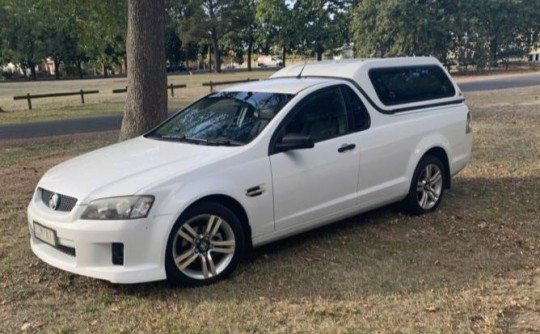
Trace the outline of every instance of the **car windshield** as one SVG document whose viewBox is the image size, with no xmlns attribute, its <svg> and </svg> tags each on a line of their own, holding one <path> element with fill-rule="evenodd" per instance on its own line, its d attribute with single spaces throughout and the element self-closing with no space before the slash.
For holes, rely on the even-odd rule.
<svg viewBox="0 0 540 334">
<path fill-rule="evenodd" d="M 217 92 L 209 95 L 195 103 L 176 115 L 146 136 L 146 137 L 162 140 L 175 141 L 211 145 L 244 145 L 254 139 L 293 96 L 289 94 L 254 92 Z"/>
</svg>

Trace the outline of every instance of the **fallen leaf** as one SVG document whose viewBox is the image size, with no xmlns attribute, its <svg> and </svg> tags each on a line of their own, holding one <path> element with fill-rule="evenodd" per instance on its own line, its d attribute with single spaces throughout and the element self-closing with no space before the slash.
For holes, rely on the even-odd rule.
<svg viewBox="0 0 540 334">
<path fill-rule="evenodd" d="M 439 309 L 435 306 L 428 306 L 430 307 L 427 307 L 426 306 L 425 311 L 430 312 L 437 312 L 438 310 Z"/>
</svg>

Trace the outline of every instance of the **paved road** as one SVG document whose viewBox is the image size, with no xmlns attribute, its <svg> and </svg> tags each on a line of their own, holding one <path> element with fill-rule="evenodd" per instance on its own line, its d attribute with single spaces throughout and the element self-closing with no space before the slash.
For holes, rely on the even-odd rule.
<svg viewBox="0 0 540 334">
<path fill-rule="evenodd" d="M 0 140 L 31 138 L 90 132 L 95 132 L 119 129 L 121 124 L 121 115 L 108 116 L 89 118 L 32 123 L 0 126 Z M 474 81 L 463 83 L 459 85 L 464 92 L 481 91 L 501 89 L 516 88 L 540 85 L 540 74 L 530 75 L 514 76 L 503 78 L 491 79 Z"/>
<path fill-rule="evenodd" d="M 526 87 L 540 85 L 540 74 L 536 74 L 532 75 L 527 75 L 504 77 L 505 78 L 489 79 L 468 82 L 459 84 L 459 85 L 463 92 L 482 91 Z"/>
<path fill-rule="evenodd" d="M 41 122 L 0 126 L 0 140 L 30 138 L 63 135 L 90 132 L 95 132 L 119 129 L 121 125 L 122 115 L 115 115 L 113 116 L 106 116 L 100 117 L 53 121 Z"/>
</svg>

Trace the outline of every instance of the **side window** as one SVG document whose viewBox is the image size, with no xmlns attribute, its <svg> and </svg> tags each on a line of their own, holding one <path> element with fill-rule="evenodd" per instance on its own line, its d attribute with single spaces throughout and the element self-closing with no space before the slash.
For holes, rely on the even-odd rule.
<svg viewBox="0 0 540 334">
<path fill-rule="evenodd" d="M 282 131 L 282 135 L 292 133 L 310 135 L 314 142 L 318 142 L 340 136 L 349 132 L 347 108 L 339 86 L 327 89 L 323 89 L 307 97 L 297 110 L 293 111 L 293 117 L 287 120 Z"/>
<path fill-rule="evenodd" d="M 344 85 L 342 87 L 345 97 L 349 103 L 349 107 L 351 111 L 353 117 L 353 121 L 354 131 L 359 131 L 364 130 L 370 127 L 371 123 L 370 116 L 365 106 L 357 94 L 348 86 Z"/>
<path fill-rule="evenodd" d="M 417 67 L 387 68 L 374 69 L 370 70 L 369 75 L 370 79 L 377 94 L 382 103 L 388 106 L 451 97 L 455 95 L 455 88 L 441 67 L 435 66 L 421 66 Z"/>
</svg>

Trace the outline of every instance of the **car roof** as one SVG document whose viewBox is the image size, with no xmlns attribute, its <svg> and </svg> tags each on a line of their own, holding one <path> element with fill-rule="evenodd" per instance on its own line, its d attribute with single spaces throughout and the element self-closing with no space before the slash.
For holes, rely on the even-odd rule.
<svg viewBox="0 0 540 334">
<path fill-rule="evenodd" d="M 266 80 L 249 82 L 228 87 L 220 91 L 239 91 L 262 92 L 289 94 L 296 94 L 307 88 L 337 80 L 326 78 L 281 78 L 277 79 L 270 79 Z"/>
<path fill-rule="evenodd" d="M 349 59 L 333 61 L 324 61 L 313 63 L 298 64 L 292 66 L 288 66 L 273 74 L 270 78 L 296 77 L 301 73 L 301 77 L 328 77 L 350 79 L 358 81 L 363 74 L 373 68 L 402 67 L 424 65 L 433 65 L 440 66 L 440 62 L 435 57 L 397 57 L 393 58 L 378 58 L 356 59 Z"/>
</svg>

